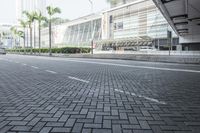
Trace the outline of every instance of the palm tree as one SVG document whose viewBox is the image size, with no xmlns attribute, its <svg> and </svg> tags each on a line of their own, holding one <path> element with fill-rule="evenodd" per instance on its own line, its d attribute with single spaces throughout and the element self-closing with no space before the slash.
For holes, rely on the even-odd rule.
<svg viewBox="0 0 200 133">
<path fill-rule="evenodd" d="M 109 3 L 112 5 L 118 4 L 117 3 L 121 0 L 106 0 L 108 4 Z"/>
<path fill-rule="evenodd" d="M 35 20 L 39 21 L 38 22 L 38 26 L 39 38 L 39 56 L 41 52 L 41 25 L 42 21 L 45 21 L 46 19 L 47 18 L 43 16 L 40 10 L 37 14 L 37 11 L 35 15 Z"/>
<path fill-rule="evenodd" d="M 23 11 L 23 14 L 25 14 L 27 18 L 27 23 L 29 27 L 30 31 L 30 43 L 31 51 L 31 55 L 33 53 L 32 46 L 32 24 L 34 21 L 35 16 L 35 12 L 31 12 Z"/>
<path fill-rule="evenodd" d="M 26 52 L 26 47 L 25 49 L 26 45 L 25 47 L 26 42 L 26 38 L 25 31 L 26 33 L 27 22 L 26 22 L 22 20 L 18 20 L 20 21 L 20 25 L 23 27 L 24 31 L 23 33 L 24 33 L 23 37 L 24 41 L 24 55 Z"/>
<path fill-rule="evenodd" d="M 15 51 L 16 53 L 16 47 L 17 49 L 16 45 L 16 41 L 17 31 L 16 27 L 11 27 L 10 30 L 14 39 L 14 43 Z"/>
<path fill-rule="evenodd" d="M 51 42 L 52 44 L 51 36 L 52 32 L 51 34 L 52 30 L 51 32 L 52 24 L 52 19 L 54 18 L 52 18 L 55 14 L 60 13 L 61 13 L 61 10 L 57 7 L 54 8 L 54 7 L 49 6 L 46 8 L 49 16 L 48 20 L 49 28 L 49 56 L 53 55 L 52 54 L 51 49 Z"/>
<path fill-rule="evenodd" d="M 19 40 L 19 46 L 21 41 L 20 42 L 21 37 L 23 40 L 25 36 L 23 35 L 26 34 L 22 31 L 17 31 L 17 33 L 16 34 Z M 19 51 L 20 53 L 20 50 Z"/>
</svg>

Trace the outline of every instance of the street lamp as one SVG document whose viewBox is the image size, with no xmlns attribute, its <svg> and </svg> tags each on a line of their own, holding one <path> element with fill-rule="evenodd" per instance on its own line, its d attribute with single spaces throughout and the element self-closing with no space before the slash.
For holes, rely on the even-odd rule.
<svg viewBox="0 0 200 133">
<path fill-rule="evenodd" d="M 91 20 L 91 24 L 90 28 L 91 34 L 91 41 L 90 39 L 91 45 L 91 54 L 93 54 L 93 35 L 92 31 L 93 27 L 93 20 Z M 94 1 L 90 0 L 89 1 L 91 5 L 91 14 L 93 14 L 93 2 Z"/>
</svg>

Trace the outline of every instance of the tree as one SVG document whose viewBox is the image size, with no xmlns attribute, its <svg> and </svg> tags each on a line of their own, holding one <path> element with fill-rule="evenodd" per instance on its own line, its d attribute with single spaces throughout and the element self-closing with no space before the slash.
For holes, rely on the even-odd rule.
<svg viewBox="0 0 200 133">
<path fill-rule="evenodd" d="M 16 46 L 17 48 L 16 44 L 16 41 L 17 31 L 16 27 L 11 27 L 10 30 L 12 34 L 14 41 L 15 53 L 16 51 Z"/>
<path fill-rule="evenodd" d="M 26 47 L 25 49 L 26 45 L 25 47 L 26 42 L 26 38 L 25 31 L 26 33 L 27 22 L 23 21 L 24 20 L 19 20 L 20 22 L 21 27 L 22 26 L 24 30 L 23 35 L 24 33 L 23 37 L 24 41 L 24 55 L 26 52 Z"/>
<path fill-rule="evenodd" d="M 15 46 L 15 50 L 20 47 L 16 45 L 18 44 L 16 43 L 18 38 L 19 40 L 19 45 L 20 43 L 20 38 L 23 38 L 24 40 L 24 32 L 22 31 L 18 31 L 16 27 L 11 27 L 10 29 L 14 39 Z"/>
<path fill-rule="evenodd" d="M 39 38 L 39 56 L 41 52 L 41 25 L 42 21 L 48 20 L 46 19 L 47 18 L 43 16 L 41 12 L 41 11 L 37 12 L 36 11 L 35 18 L 38 22 L 38 26 Z"/>
<path fill-rule="evenodd" d="M 23 15 L 24 13 L 27 18 L 27 22 L 29 26 L 30 32 L 30 43 L 31 51 L 31 55 L 33 53 L 32 46 L 32 24 L 34 21 L 35 16 L 35 12 L 31 12 L 23 11 Z"/>
<path fill-rule="evenodd" d="M 49 16 L 48 18 L 49 30 L 49 56 L 53 55 L 52 54 L 51 50 L 51 46 L 52 40 L 51 41 L 52 31 L 52 19 L 54 18 L 52 18 L 55 14 L 60 13 L 61 13 L 61 10 L 57 7 L 54 8 L 54 7 L 49 6 L 46 8 Z"/>
<path fill-rule="evenodd" d="M 22 31 L 17 31 L 17 33 L 16 33 L 19 40 L 19 45 L 20 45 L 20 41 L 21 43 L 20 38 L 24 39 L 25 38 L 24 34 L 26 33 Z M 20 51 L 19 50 L 19 52 L 20 52 Z M 18 47 L 19 47 L 19 46 L 18 46 Z"/>
<path fill-rule="evenodd" d="M 120 0 L 105 0 L 112 5 L 116 5 Z"/>
<path fill-rule="evenodd" d="M 63 19 L 58 17 L 54 17 L 54 19 L 53 17 L 51 23 L 54 25 L 58 25 L 64 23 L 69 22 L 69 19 Z M 48 22 L 46 20 L 42 25 L 42 27 L 48 27 Z"/>
</svg>

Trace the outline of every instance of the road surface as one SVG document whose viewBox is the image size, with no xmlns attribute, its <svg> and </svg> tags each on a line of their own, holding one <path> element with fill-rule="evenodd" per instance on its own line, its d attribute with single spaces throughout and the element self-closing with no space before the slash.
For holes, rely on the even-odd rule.
<svg viewBox="0 0 200 133">
<path fill-rule="evenodd" d="M 200 65 L 145 62 L 137 61 L 115 60 L 93 59 L 69 58 L 46 57 L 15 55 L 0 55 L 0 133 L 8 132 L 13 133 L 19 132 L 24 133 L 60 133 L 64 132 L 107 133 L 158 133 L 162 132 L 167 133 L 200 133 Z"/>
</svg>

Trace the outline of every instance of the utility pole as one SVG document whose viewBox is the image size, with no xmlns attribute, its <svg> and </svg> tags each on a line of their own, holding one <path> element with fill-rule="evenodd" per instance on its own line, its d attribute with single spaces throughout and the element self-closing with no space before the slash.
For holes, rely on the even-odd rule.
<svg viewBox="0 0 200 133">
<path fill-rule="evenodd" d="M 171 55 L 171 51 L 172 47 L 171 49 L 172 45 L 172 32 L 168 30 L 167 33 L 167 39 L 169 50 L 169 57 Z"/>
<path fill-rule="evenodd" d="M 93 31 L 92 33 L 93 25 L 93 20 L 91 20 L 90 33 L 91 31 L 91 41 L 90 39 L 91 43 L 91 54 L 93 54 L 93 47 L 94 42 L 93 38 L 94 40 L 93 35 Z M 94 1 L 90 0 L 89 1 L 91 5 L 91 14 L 93 14 L 93 2 Z"/>
</svg>

